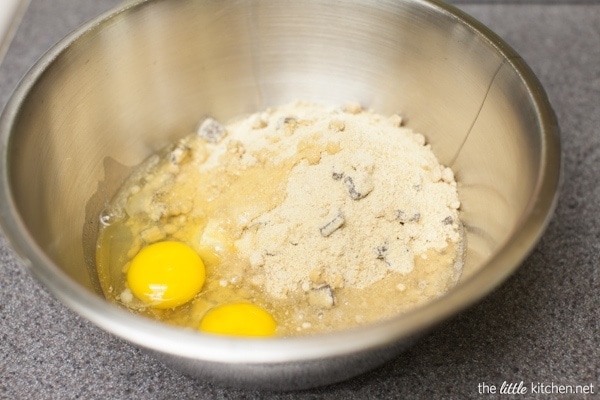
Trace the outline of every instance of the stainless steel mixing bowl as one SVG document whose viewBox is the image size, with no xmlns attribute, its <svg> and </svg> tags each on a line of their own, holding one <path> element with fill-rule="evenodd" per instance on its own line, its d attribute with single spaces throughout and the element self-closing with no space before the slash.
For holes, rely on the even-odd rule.
<svg viewBox="0 0 600 400">
<path fill-rule="evenodd" d="M 26 267 L 66 305 L 99 326 L 151 352 L 169 364 L 190 374 L 229 385 L 279 389 L 309 388 L 349 378 L 395 357 L 430 327 L 487 294 L 517 267 L 542 233 L 554 208 L 560 173 L 560 148 L 557 123 L 541 84 L 519 56 L 487 28 L 447 4 L 437 0 L 355 1 L 308 0 L 291 2 L 210 0 L 150 0 L 136 2 L 104 15 L 80 28 L 51 49 L 24 78 L 7 106 L 1 120 L 0 212 L 3 229 Z M 425 134 L 441 161 L 455 169 L 468 243 L 465 271 L 459 285 L 439 300 L 389 321 L 358 329 L 310 337 L 257 340 L 222 338 L 171 327 L 134 315 L 106 302 L 100 292 L 94 267 L 95 238 L 100 211 L 132 167 L 169 142 L 193 130 L 204 115 L 225 119 L 297 99 L 339 104 L 353 99 L 384 114 L 400 112 L 410 127 Z"/>
</svg>

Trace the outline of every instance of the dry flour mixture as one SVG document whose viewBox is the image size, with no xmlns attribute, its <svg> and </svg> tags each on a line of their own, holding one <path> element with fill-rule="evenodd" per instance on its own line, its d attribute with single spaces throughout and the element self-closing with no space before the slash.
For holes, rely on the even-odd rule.
<svg viewBox="0 0 600 400">
<path fill-rule="evenodd" d="M 197 132 L 183 138 L 164 153 L 153 156 L 136 171 L 108 207 L 111 223 L 102 228 L 98 243 L 99 276 L 108 297 L 133 310 L 173 324 L 210 331 L 208 319 L 224 333 L 245 335 L 242 326 L 267 323 L 269 334 L 286 335 L 307 334 L 342 329 L 387 318 L 440 296 L 458 281 L 462 264 L 464 241 L 458 211 L 460 204 L 452 170 L 439 164 L 424 136 L 403 127 L 400 116 L 385 117 L 350 103 L 339 109 L 311 103 L 296 102 L 242 118 L 225 126 L 211 117 L 203 121 Z M 185 244 L 201 257 L 206 279 L 198 285 L 174 290 L 184 294 L 180 303 L 159 303 L 171 285 L 187 284 L 192 280 L 173 275 L 164 282 L 145 282 L 151 268 L 135 259 L 150 245 L 163 242 Z M 157 255 L 179 260 L 179 254 L 167 247 Z M 248 314 L 241 306 L 254 305 L 261 315 Z M 139 291 L 152 286 L 163 288 L 147 296 Z M 223 306 L 234 305 L 233 310 L 220 309 L 218 318 L 209 314 Z M 132 278 L 131 264 L 142 278 Z"/>
</svg>

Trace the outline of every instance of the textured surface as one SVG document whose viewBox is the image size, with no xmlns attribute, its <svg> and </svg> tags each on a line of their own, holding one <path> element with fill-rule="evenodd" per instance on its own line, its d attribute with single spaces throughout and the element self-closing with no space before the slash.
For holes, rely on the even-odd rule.
<svg viewBox="0 0 600 400">
<path fill-rule="evenodd" d="M 600 3 L 568 1 L 503 2 L 499 1 L 467 2 L 460 0 L 458 6 L 490 27 L 518 51 L 534 70 L 547 90 L 561 125 L 565 159 L 563 188 L 556 214 L 541 241 L 514 276 L 484 300 L 438 328 L 397 359 L 376 370 L 345 383 L 305 392 L 280 394 L 223 389 L 173 372 L 132 346 L 107 334 L 76 315 L 54 299 L 18 265 L 6 241 L 0 235 L 0 399 L 130 398 L 134 399 L 217 398 L 390 398 L 478 398 L 478 385 L 483 382 L 500 386 L 503 381 L 533 383 L 575 385 L 592 384 L 597 397 L 600 371 L 600 184 L 600 131 Z M 115 0 L 33 0 L 0 71 L 0 107 L 4 105 L 21 76 L 46 49 L 82 22 L 119 3 Z M 517 396 L 562 399 L 565 395 Z"/>
</svg>

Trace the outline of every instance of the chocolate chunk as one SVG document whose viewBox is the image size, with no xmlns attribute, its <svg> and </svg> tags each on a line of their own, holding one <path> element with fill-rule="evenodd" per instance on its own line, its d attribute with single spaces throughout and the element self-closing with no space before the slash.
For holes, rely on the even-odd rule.
<svg viewBox="0 0 600 400">
<path fill-rule="evenodd" d="M 212 118 L 209 117 L 203 121 L 197 133 L 199 137 L 210 143 L 218 143 L 226 136 L 227 132 L 224 126 L 220 123 Z"/>
<path fill-rule="evenodd" d="M 452 217 L 450 216 L 448 216 L 441 222 L 445 225 L 449 225 L 453 224 L 454 221 Z"/>
<path fill-rule="evenodd" d="M 385 258 L 389 251 L 389 245 L 386 241 L 386 243 L 376 247 L 375 251 L 376 253 L 376 258 L 379 259 L 385 259 Z"/>
<path fill-rule="evenodd" d="M 332 179 L 336 180 L 341 180 L 344 176 L 345 175 L 343 169 L 340 165 L 334 165 L 332 169 Z"/>
<path fill-rule="evenodd" d="M 396 210 L 396 220 L 398 220 L 399 221 L 401 225 L 403 225 L 408 222 L 419 222 L 421 217 L 421 213 L 414 213 L 410 218 L 404 211 L 400 210 Z"/>
<path fill-rule="evenodd" d="M 276 124 L 276 129 L 279 130 L 283 129 L 287 127 L 293 127 L 297 122 L 297 118 L 292 116 L 289 116 L 285 117 L 280 117 Z"/>
<path fill-rule="evenodd" d="M 169 156 L 169 162 L 174 165 L 180 165 L 183 160 L 189 152 L 189 148 L 181 143 L 179 143 L 170 151 Z"/>
<path fill-rule="evenodd" d="M 401 210 L 396 210 L 396 220 L 400 222 L 400 224 L 404 225 L 408 220 L 405 212 Z"/>
<path fill-rule="evenodd" d="M 359 200 L 365 197 L 373 190 L 373 186 L 371 181 L 366 176 L 359 180 L 354 178 L 350 176 L 346 176 L 343 181 L 350 196 L 354 200 Z"/>
<path fill-rule="evenodd" d="M 340 211 L 332 220 L 321 227 L 319 228 L 320 232 L 323 237 L 327 237 L 329 236 L 334 232 L 341 227 L 342 227 L 345 222 L 345 217 Z"/>
<path fill-rule="evenodd" d="M 325 309 L 331 309 L 335 304 L 335 298 L 333 290 L 329 285 L 323 285 L 311 290 L 308 293 L 308 301 L 311 306 L 317 307 Z"/>
</svg>

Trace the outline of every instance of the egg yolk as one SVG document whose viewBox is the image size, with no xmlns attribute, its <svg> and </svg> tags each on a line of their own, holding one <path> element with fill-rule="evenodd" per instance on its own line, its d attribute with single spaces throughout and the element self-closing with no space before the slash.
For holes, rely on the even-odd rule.
<svg viewBox="0 0 600 400">
<path fill-rule="evenodd" d="M 127 272 L 127 282 L 132 293 L 143 302 L 154 308 L 163 309 L 177 307 L 191 300 L 201 289 L 205 281 L 205 269 L 203 261 L 195 251 L 184 243 L 172 241 L 163 241 L 146 246 L 133 258 Z"/>
<path fill-rule="evenodd" d="M 226 335 L 254 337 L 265 337 L 275 335 L 277 324 L 273 317 L 265 310 L 255 305 L 244 303 L 234 303 L 217 306 L 206 313 L 200 324 L 200 330 L 211 333 Z"/>
</svg>

